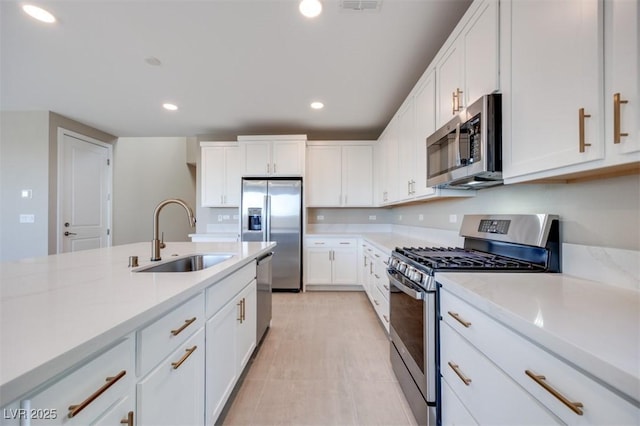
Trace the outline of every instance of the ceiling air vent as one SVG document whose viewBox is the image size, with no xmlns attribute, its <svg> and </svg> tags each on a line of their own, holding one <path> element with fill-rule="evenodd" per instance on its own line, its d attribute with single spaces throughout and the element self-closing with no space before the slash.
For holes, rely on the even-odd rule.
<svg viewBox="0 0 640 426">
<path fill-rule="evenodd" d="M 381 6 L 382 0 L 341 0 L 340 3 L 342 9 L 350 11 L 378 11 Z"/>
</svg>

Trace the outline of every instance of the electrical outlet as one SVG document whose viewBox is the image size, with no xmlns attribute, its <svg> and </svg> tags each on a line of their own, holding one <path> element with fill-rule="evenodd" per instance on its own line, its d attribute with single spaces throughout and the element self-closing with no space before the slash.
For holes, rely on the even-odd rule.
<svg viewBox="0 0 640 426">
<path fill-rule="evenodd" d="M 375 221 L 377 219 L 376 215 L 369 215 L 369 220 L 371 221 Z"/>
<path fill-rule="evenodd" d="M 20 214 L 19 217 L 19 222 L 22 223 L 35 223 L 35 215 L 31 214 Z"/>
<path fill-rule="evenodd" d="M 221 213 L 217 218 L 218 222 L 221 222 L 223 219 Z"/>
<path fill-rule="evenodd" d="M 423 214 L 419 214 L 418 219 L 419 221 L 423 221 L 424 220 L 424 216 Z"/>
<path fill-rule="evenodd" d="M 399 221 L 402 221 L 403 217 L 402 215 L 399 215 L 398 218 Z"/>
<path fill-rule="evenodd" d="M 325 219 L 324 215 L 317 215 L 317 220 L 319 221 L 323 221 Z"/>
<path fill-rule="evenodd" d="M 32 197 L 32 190 L 30 189 L 24 189 L 22 190 L 21 191 L 21 198 L 31 199 Z"/>
<path fill-rule="evenodd" d="M 230 219 L 230 215 L 223 215 L 223 220 L 228 220 Z"/>
<path fill-rule="evenodd" d="M 455 214 L 450 214 L 449 217 L 449 222 L 452 223 L 457 223 L 457 215 Z"/>
</svg>

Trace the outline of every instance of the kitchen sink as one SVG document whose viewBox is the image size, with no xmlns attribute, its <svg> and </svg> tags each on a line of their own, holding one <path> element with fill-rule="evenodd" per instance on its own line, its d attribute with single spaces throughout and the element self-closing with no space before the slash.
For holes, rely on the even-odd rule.
<svg viewBox="0 0 640 426">
<path fill-rule="evenodd" d="M 234 254 L 226 254 L 216 253 L 214 254 L 196 254 L 180 257 L 172 260 L 146 266 L 134 270 L 134 272 L 188 272 L 197 271 L 211 267 L 231 258 Z"/>
</svg>

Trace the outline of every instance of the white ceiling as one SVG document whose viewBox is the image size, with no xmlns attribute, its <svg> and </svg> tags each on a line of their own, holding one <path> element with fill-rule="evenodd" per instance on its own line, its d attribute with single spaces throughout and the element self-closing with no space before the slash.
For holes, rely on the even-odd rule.
<svg viewBox="0 0 640 426">
<path fill-rule="evenodd" d="M 466 9 L 471 0 L 383 0 L 379 11 L 354 12 L 341 9 L 339 0 L 323 0 L 324 11 L 317 19 L 305 19 L 298 11 L 296 0 L 123 0 L 36 0 L 32 3 L 45 7 L 59 19 L 54 25 L 47 25 L 31 19 L 20 9 L 24 1 L 0 0 L 0 106 L 2 110 L 50 110 L 118 136 L 182 136 L 211 135 L 219 140 L 233 139 L 240 134 L 306 133 L 310 139 L 340 139 L 377 138 Z M 312 100 L 324 101 L 325 109 L 317 111 L 308 108 Z M 177 103 L 179 111 L 167 112 L 160 106 L 164 102 Z M 163 63 L 154 67 L 144 61 L 152 55 Z"/>
</svg>

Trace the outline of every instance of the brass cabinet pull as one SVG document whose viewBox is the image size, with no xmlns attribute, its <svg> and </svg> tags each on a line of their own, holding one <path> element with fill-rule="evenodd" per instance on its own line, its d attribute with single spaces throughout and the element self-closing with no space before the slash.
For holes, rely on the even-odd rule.
<svg viewBox="0 0 640 426">
<path fill-rule="evenodd" d="M 619 144 L 621 141 L 621 137 L 628 136 L 628 133 L 621 133 L 621 123 L 620 110 L 621 104 L 625 104 L 628 103 L 628 100 L 622 100 L 620 92 L 613 95 L 614 99 L 613 117 L 614 139 L 614 144 Z"/>
<path fill-rule="evenodd" d="M 119 422 L 128 426 L 134 426 L 134 413 L 133 411 L 129 411 L 126 418 L 123 419 Z"/>
<path fill-rule="evenodd" d="M 384 320 L 388 323 L 389 323 L 389 320 L 387 316 L 385 315 L 383 315 Z"/>
<path fill-rule="evenodd" d="M 386 291 L 389 291 L 389 287 L 388 286 L 383 284 L 383 288 L 384 287 Z"/>
<path fill-rule="evenodd" d="M 187 358 L 191 356 L 193 352 L 198 348 L 195 344 L 192 348 L 186 349 L 186 353 L 180 360 L 176 362 L 172 362 L 171 364 L 174 370 L 178 369 L 186 360 Z"/>
<path fill-rule="evenodd" d="M 193 318 L 185 320 L 185 322 L 180 328 L 173 330 L 171 330 L 171 334 L 174 336 L 176 336 L 179 334 L 190 325 L 194 322 L 196 321 L 196 317 L 193 317 Z"/>
<path fill-rule="evenodd" d="M 68 415 L 69 419 L 74 417 L 112 386 L 123 377 L 126 375 L 126 370 L 123 370 L 115 376 L 105 378 L 107 383 L 106 383 L 95 392 L 79 404 L 75 405 L 70 405 L 68 408 L 69 412 Z"/>
<path fill-rule="evenodd" d="M 242 318 L 243 322 L 246 321 L 246 300 L 244 297 L 242 300 Z"/>
<path fill-rule="evenodd" d="M 529 370 L 525 370 L 526 375 L 532 379 L 539 385 L 559 400 L 570 409 L 578 415 L 583 415 L 583 411 L 581 409 L 584 405 L 580 402 L 573 402 L 568 399 L 547 383 L 545 376 L 536 374 Z"/>
<path fill-rule="evenodd" d="M 586 146 L 591 146 L 591 143 L 585 143 L 585 119 L 592 116 L 589 114 L 585 114 L 584 108 L 580 108 L 579 111 L 579 152 L 584 153 Z"/>
<path fill-rule="evenodd" d="M 237 320 L 241 323 L 243 322 L 242 311 L 242 300 L 240 300 L 237 304 L 237 305 L 239 308 L 238 312 L 238 316 Z"/>
<path fill-rule="evenodd" d="M 456 112 L 458 112 L 462 110 L 461 99 L 461 94 L 464 92 L 457 88 L 456 89 L 456 104 L 457 102 L 456 108 Z"/>
<path fill-rule="evenodd" d="M 469 386 L 472 381 L 472 380 L 464 375 L 460 370 L 458 365 L 453 363 L 454 362 L 447 362 L 450 367 L 463 382 L 466 386 Z"/>
<path fill-rule="evenodd" d="M 461 324 L 466 328 L 468 328 L 470 327 L 472 323 L 462 319 L 463 318 L 460 318 L 459 314 L 451 311 L 448 311 L 448 314 Z"/>
<path fill-rule="evenodd" d="M 452 95 L 452 114 L 455 114 L 456 112 L 456 92 L 453 92 Z"/>
<path fill-rule="evenodd" d="M 376 304 L 378 307 L 379 303 L 377 300 L 377 299 L 374 299 L 375 306 Z"/>
</svg>

